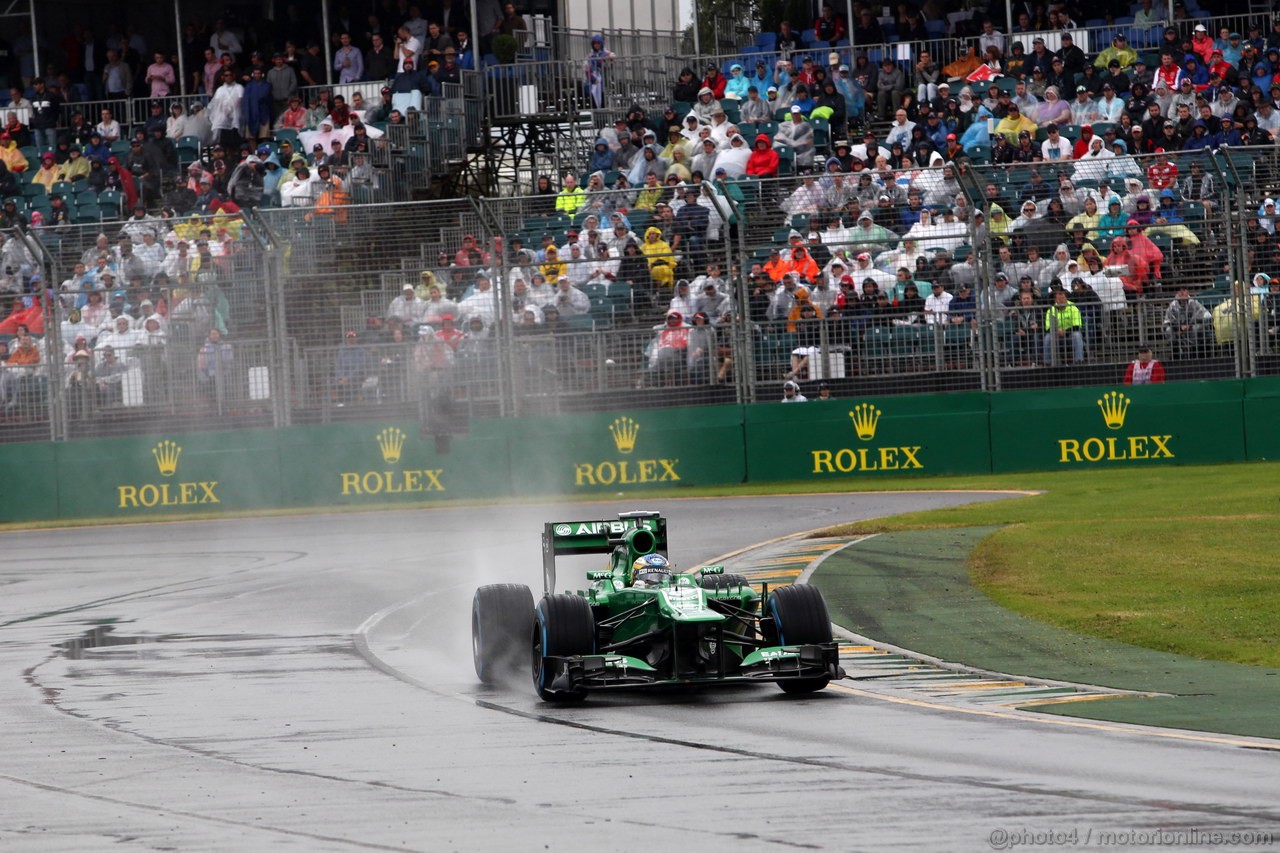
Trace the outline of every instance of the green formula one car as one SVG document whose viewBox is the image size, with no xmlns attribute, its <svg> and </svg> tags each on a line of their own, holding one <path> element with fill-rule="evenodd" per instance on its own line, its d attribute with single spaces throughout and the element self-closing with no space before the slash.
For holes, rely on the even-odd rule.
<svg viewBox="0 0 1280 853">
<path fill-rule="evenodd" d="M 742 575 L 724 574 L 723 566 L 706 566 L 693 573 L 678 573 L 667 559 L 666 521 L 656 512 L 621 513 L 616 520 L 546 523 L 543 535 L 544 597 L 535 605 L 529 587 L 512 584 L 487 585 L 475 591 L 472 613 L 473 658 L 480 681 L 493 683 L 531 663 L 535 691 L 546 701 L 577 700 L 593 690 L 643 686 L 772 681 L 789 693 L 807 693 L 825 688 L 830 680 L 843 677 L 825 603 L 820 591 L 809 585 L 788 585 L 756 592 Z M 609 554 L 609 568 L 586 573 L 591 587 L 570 593 L 555 593 L 555 560 L 558 555 Z"/>
</svg>

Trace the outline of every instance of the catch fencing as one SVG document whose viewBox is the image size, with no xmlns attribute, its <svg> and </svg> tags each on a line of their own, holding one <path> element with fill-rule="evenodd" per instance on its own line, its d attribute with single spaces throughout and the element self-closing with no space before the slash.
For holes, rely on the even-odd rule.
<svg viewBox="0 0 1280 853">
<path fill-rule="evenodd" d="M 991 165 L 798 176 L 785 148 L 782 177 L 640 191 L 593 185 L 572 212 L 553 195 L 267 209 L 236 217 L 108 222 L 3 235 L 10 324 L 0 339 L 12 350 L 17 316 L 45 318 L 39 364 L 10 360 L 3 370 L 5 440 L 33 440 L 365 420 L 416 419 L 437 436 L 463 432 L 472 418 L 780 400 L 784 382 L 795 379 L 803 396 L 848 396 L 1021 389 L 1120 383 L 1142 344 L 1149 344 L 1171 383 L 1280 374 L 1280 255 L 1270 199 L 1280 196 L 1280 158 L 1268 148 L 1179 153 L 1167 198 L 1158 189 L 1170 172 L 1157 155 L 1110 161 Z M 681 209 L 689 202 L 707 208 L 707 238 L 686 231 Z M 159 263 L 146 231 L 168 246 Z M 104 366 L 106 345 L 115 349 L 115 365 Z M 1112 219 L 1093 218 L 1090 199 Z M 90 357 L 75 357 L 80 334 Z"/>
</svg>

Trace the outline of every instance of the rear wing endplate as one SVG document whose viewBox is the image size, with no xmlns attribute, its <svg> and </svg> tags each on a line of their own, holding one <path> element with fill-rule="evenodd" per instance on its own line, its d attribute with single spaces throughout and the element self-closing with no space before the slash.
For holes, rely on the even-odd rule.
<svg viewBox="0 0 1280 853">
<path fill-rule="evenodd" d="M 555 591 L 555 557 L 562 555 L 608 554 L 618 545 L 626 541 L 626 535 L 636 530 L 645 530 L 653 534 L 656 544 L 653 550 L 665 553 L 667 549 L 666 521 L 658 512 L 638 511 L 619 514 L 614 520 L 562 521 L 545 523 L 542 537 L 544 580 L 544 590 L 548 595 Z"/>
</svg>

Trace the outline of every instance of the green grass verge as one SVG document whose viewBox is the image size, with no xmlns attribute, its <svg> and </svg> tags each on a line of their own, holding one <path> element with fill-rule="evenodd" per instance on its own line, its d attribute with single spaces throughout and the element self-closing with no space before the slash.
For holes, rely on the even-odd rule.
<svg viewBox="0 0 1280 853">
<path fill-rule="evenodd" d="M 1197 658 L 1280 667 L 1280 643 L 1276 642 L 1275 614 L 1280 611 L 1280 562 L 1274 535 L 1280 518 L 1280 466 L 1270 464 L 1072 472 L 981 478 L 969 487 L 1043 489 L 1044 493 L 1020 500 L 945 509 L 841 526 L 828 532 L 846 534 L 953 527 L 999 526 L 1003 528 L 979 544 L 970 561 L 971 580 L 1000 606 L 1075 632 Z"/>
</svg>

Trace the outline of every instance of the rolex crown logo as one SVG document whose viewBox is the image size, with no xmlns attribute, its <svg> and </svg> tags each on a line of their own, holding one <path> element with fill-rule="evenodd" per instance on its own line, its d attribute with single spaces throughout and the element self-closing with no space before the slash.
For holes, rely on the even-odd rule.
<svg viewBox="0 0 1280 853">
<path fill-rule="evenodd" d="M 160 474 L 165 477 L 169 477 L 175 474 L 182 448 L 170 440 L 164 440 L 157 444 L 152 450 Z"/>
<path fill-rule="evenodd" d="M 869 441 L 874 439 L 880 417 L 882 412 L 872 404 L 862 403 L 855 406 L 853 410 L 848 413 L 851 419 L 858 438 L 863 441 Z"/>
<path fill-rule="evenodd" d="M 382 430 L 377 436 L 377 442 L 384 461 L 389 464 L 395 464 L 399 462 L 406 437 L 405 433 L 398 428 L 393 427 Z"/>
<path fill-rule="evenodd" d="M 1102 414 L 1107 428 L 1113 430 L 1121 429 L 1124 425 L 1127 410 L 1132 400 L 1122 393 L 1113 391 L 1103 395 L 1097 402 Z"/>
<path fill-rule="evenodd" d="M 609 429 L 618 452 L 624 454 L 630 454 L 635 447 L 640 425 L 630 417 L 620 417 L 611 424 Z"/>
</svg>

